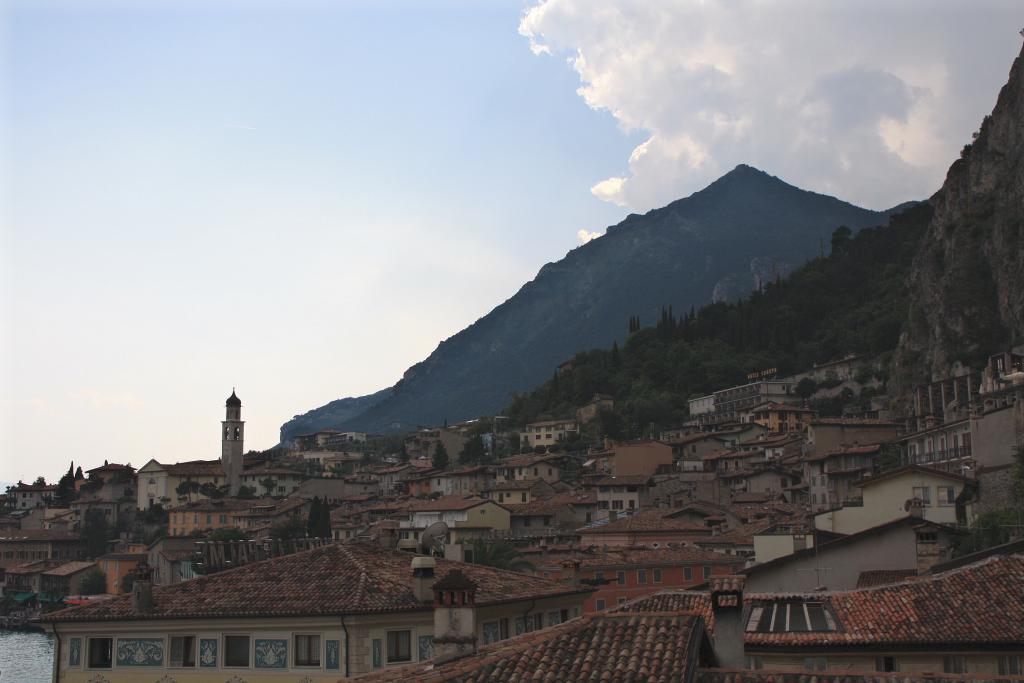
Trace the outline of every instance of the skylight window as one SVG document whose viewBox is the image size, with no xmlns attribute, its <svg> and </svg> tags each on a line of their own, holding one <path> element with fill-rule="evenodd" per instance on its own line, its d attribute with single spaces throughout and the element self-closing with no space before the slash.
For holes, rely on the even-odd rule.
<svg viewBox="0 0 1024 683">
<path fill-rule="evenodd" d="M 806 632 L 813 631 L 835 631 L 836 627 L 833 617 L 821 602 L 798 600 L 793 600 L 753 606 L 746 627 L 747 632 L 774 633 Z"/>
</svg>

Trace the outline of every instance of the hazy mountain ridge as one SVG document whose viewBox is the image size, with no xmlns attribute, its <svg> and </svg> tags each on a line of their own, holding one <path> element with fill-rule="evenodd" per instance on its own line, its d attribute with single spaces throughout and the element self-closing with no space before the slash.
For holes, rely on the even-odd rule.
<svg viewBox="0 0 1024 683">
<path fill-rule="evenodd" d="M 628 317 L 636 314 L 645 322 L 654 322 L 662 306 L 671 305 L 678 312 L 710 302 L 717 288 L 732 297 L 751 291 L 768 272 L 780 275 L 818 254 L 834 229 L 843 224 L 855 229 L 885 223 L 889 214 L 860 208 L 835 198 L 802 190 L 754 168 L 742 164 L 701 191 L 643 215 L 631 214 L 601 237 L 570 251 L 562 260 L 544 265 L 516 294 L 464 330 L 442 342 L 428 358 L 410 368 L 387 396 L 361 413 L 338 422 L 336 413 L 318 407 L 302 416 L 301 426 L 293 420 L 282 427 L 282 440 L 312 428 L 348 428 L 369 431 L 391 431 L 463 419 L 500 410 L 515 392 L 529 390 L 550 376 L 556 366 L 582 350 L 607 346 L 626 337 Z"/>
</svg>

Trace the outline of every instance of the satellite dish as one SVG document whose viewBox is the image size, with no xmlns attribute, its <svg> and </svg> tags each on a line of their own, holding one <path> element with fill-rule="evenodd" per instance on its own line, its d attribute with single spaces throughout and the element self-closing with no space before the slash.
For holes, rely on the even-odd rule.
<svg viewBox="0 0 1024 683">
<path fill-rule="evenodd" d="M 421 552 L 431 555 L 443 556 L 449 533 L 449 528 L 444 522 L 438 521 L 428 526 L 421 534 L 420 539 Z"/>
</svg>

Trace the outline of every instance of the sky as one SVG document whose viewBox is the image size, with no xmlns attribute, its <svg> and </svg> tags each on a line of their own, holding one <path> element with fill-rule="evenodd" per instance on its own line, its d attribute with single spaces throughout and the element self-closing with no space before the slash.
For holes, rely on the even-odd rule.
<svg viewBox="0 0 1024 683">
<path fill-rule="evenodd" d="M 7 0 L 0 13 L 0 481 L 58 477 L 72 461 L 86 465 L 217 458 L 224 401 L 234 386 L 243 402 L 247 448 L 269 448 L 285 420 L 336 398 L 366 394 L 393 384 L 407 367 L 513 294 L 542 267 L 622 219 L 694 192 L 741 162 L 756 166 L 795 184 L 875 209 L 930 195 L 991 106 L 1020 47 L 1024 8 L 1016 1 L 874 3 L 551 0 L 544 2 L 89 1 Z"/>
</svg>

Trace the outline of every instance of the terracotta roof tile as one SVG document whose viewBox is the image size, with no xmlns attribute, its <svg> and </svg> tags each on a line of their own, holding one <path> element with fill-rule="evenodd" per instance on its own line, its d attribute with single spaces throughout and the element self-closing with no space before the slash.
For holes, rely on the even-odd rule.
<svg viewBox="0 0 1024 683">
<path fill-rule="evenodd" d="M 411 501 L 409 505 L 410 512 L 433 511 L 466 510 L 487 503 L 499 504 L 494 501 L 474 496 L 468 496 L 452 495 L 438 498 L 433 500 Z"/>
<path fill-rule="evenodd" d="M 899 583 L 917 575 L 916 569 L 899 569 L 897 570 L 887 569 L 881 570 L 869 570 L 861 571 L 858 577 L 856 588 L 866 588 L 895 583 Z"/>
<path fill-rule="evenodd" d="M 690 614 L 651 614 L 605 613 L 574 619 L 557 626 L 533 632 L 481 648 L 477 653 L 442 664 L 421 663 L 359 678 L 367 683 L 385 683 L 414 680 L 418 683 L 523 683 L 530 681 L 588 683 L 608 682 L 633 683 L 664 683 L 690 680 L 698 664 L 698 651 L 703 632 L 701 620 Z"/>
<path fill-rule="evenodd" d="M 600 526 L 588 527 L 578 530 L 582 533 L 591 534 L 603 534 L 672 531 L 691 531 L 695 533 L 702 533 L 707 532 L 707 527 L 669 517 L 676 510 L 650 509 L 638 512 L 630 516 Z"/>
<path fill-rule="evenodd" d="M 964 567 L 912 581 L 856 590 L 799 594 L 744 594 L 744 602 L 754 607 L 799 599 L 824 604 L 836 624 L 836 630 L 793 632 L 745 632 L 745 642 L 748 649 L 763 650 L 774 648 L 838 648 L 870 645 L 880 648 L 939 646 L 948 649 L 978 647 L 1021 646 L 1024 638 L 1024 554 L 995 557 Z M 649 612 L 689 609 L 705 615 L 712 631 L 709 594 L 690 591 L 664 591 L 643 597 L 615 611 Z"/>
<path fill-rule="evenodd" d="M 61 611 L 46 615 L 46 621 L 102 621 L 132 619 L 251 617 L 302 615 L 331 615 L 429 610 L 433 605 L 415 600 L 412 590 L 411 555 L 366 542 L 352 541 L 324 546 L 307 551 L 263 561 L 172 585 L 153 587 L 155 609 L 143 615 L 134 612 L 130 595 L 120 596 L 104 602 Z M 436 572 L 440 577 L 453 568 L 459 568 L 478 584 L 476 601 L 479 606 L 550 596 L 589 592 L 550 580 L 484 566 L 463 564 L 438 558 Z"/>
<path fill-rule="evenodd" d="M 176 476 L 213 476 L 222 477 L 226 475 L 220 460 L 205 461 L 197 460 L 171 464 L 162 465 L 168 474 Z"/>
</svg>

